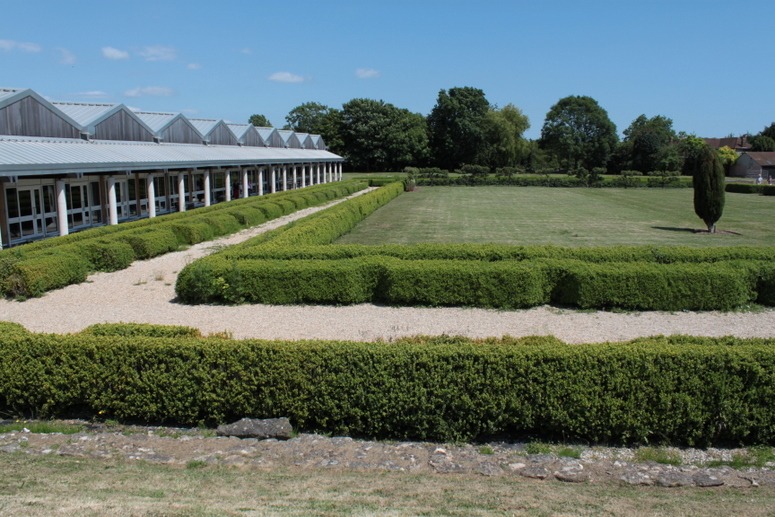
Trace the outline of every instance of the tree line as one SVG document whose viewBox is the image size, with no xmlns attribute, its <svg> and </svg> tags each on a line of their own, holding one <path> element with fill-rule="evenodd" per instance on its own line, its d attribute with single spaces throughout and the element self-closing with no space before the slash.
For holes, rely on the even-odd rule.
<svg viewBox="0 0 775 517">
<path fill-rule="evenodd" d="M 531 125 L 528 118 L 514 103 L 499 107 L 488 102 L 483 90 L 472 87 L 455 87 L 439 92 L 435 105 L 427 117 L 379 100 L 360 98 L 350 100 L 339 109 L 315 102 L 306 102 L 292 109 L 285 118 L 285 129 L 321 135 L 331 151 L 344 157 L 350 170 L 372 172 L 401 170 L 405 167 L 436 167 L 450 171 L 472 166 L 495 171 L 503 168 L 528 172 L 565 172 L 579 175 L 628 172 L 641 173 L 692 174 L 695 163 L 693 157 L 702 139 L 674 130 L 672 120 L 662 115 L 637 117 L 619 138 L 616 126 L 596 100 L 588 96 L 569 96 L 561 99 L 548 110 L 538 140 L 525 139 L 524 134 Z M 756 135 L 746 135 L 753 151 L 775 151 L 775 122 Z M 722 166 L 729 167 L 737 157 L 733 149 L 723 148 L 717 152 Z M 248 120 L 256 126 L 271 126 L 270 120 L 257 113 Z"/>
</svg>

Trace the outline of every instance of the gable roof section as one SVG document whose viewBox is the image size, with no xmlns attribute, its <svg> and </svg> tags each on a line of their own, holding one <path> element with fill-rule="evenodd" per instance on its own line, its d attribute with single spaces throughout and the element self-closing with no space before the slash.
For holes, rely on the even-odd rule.
<svg viewBox="0 0 775 517">
<path fill-rule="evenodd" d="M 31 89 L 10 89 L 0 89 L 0 134 L 31 136 L 64 137 L 79 138 L 82 129 L 79 123 Z"/>
<path fill-rule="evenodd" d="M 269 127 L 256 127 L 257 130 L 260 136 L 263 141 L 263 145 L 267 147 L 285 147 L 284 142 L 277 129 Z"/>
<path fill-rule="evenodd" d="M 313 143 L 315 149 L 322 150 L 327 150 L 327 147 L 321 135 L 310 134 L 310 138 Z"/>
<path fill-rule="evenodd" d="M 761 167 L 775 167 L 775 152 L 746 152 L 744 154 L 749 156 L 755 163 Z"/>
<path fill-rule="evenodd" d="M 157 138 L 166 142 L 175 143 L 183 143 L 200 144 L 206 139 L 191 121 L 181 113 L 151 112 L 135 111 L 136 115 L 152 130 Z"/>
<path fill-rule="evenodd" d="M 190 121 L 204 137 L 204 140 L 208 143 L 218 145 L 237 145 L 237 138 L 228 126 L 223 120 L 209 119 L 192 119 Z"/>
<path fill-rule="evenodd" d="M 52 104 L 78 122 L 84 131 L 94 138 L 109 140 L 128 140 L 153 141 L 154 131 L 141 120 L 136 113 L 123 104 L 93 103 L 65 102 L 53 102 Z"/>
<path fill-rule="evenodd" d="M 308 133 L 302 133 L 296 132 L 295 134 L 300 143 L 301 149 L 314 149 L 314 145 Z"/>
<path fill-rule="evenodd" d="M 239 144 L 253 146 L 263 146 L 263 140 L 260 136 L 255 126 L 251 124 L 246 124 L 228 123 L 227 125 L 237 138 Z"/>
<path fill-rule="evenodd" d="M 287 148 L 301 149 L 302 147 L 301 143 L 296 135 L 293 131 L 289 130 L 279 130 L 277 131 L 281 138 L 283 142 L 283 146 Z"/>
</svg>

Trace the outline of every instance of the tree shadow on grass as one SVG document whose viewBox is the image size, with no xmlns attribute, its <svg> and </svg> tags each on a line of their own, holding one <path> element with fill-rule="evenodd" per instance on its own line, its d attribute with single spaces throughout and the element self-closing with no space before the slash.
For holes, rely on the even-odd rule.
<svg viewBox="0 0 775 517">
<path fill-rule="evenodd" d="M 709 234 L 708 229 L 683 228 L 675 227 L 671 227 L 653 226 L 650 228 L 654 229 L 666 231 L 679 232 L 699 234 Z M 741 235 L 739 232 L 728 230 L 717 230 L 716 234 Z"/>
<path fill-rule="evenodd" d="M 650 228 L 659 230 L 676 232 L 699 233 L 707 230 L 702 230 L 691 228 L 668 227 L 657 226 L 653 226 Z"/>
</svg>

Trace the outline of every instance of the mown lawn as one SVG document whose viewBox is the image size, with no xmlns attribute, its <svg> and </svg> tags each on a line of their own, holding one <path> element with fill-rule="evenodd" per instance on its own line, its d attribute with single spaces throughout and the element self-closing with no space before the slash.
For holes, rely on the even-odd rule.
<svg viewBox="0 0 775 517">
<path fill-rule="evenodd" d="M 563 246 L 652 245 L 683 245 L 696 247 L 750 245 L 775 245 L 775 198 L 746 194 L 727 193 L 724 214 L 718 224 L 719 233 L 715 235 L 697 231 L 705 228 L 704 223 L 694 214 L 692 189 L 606 189 L 519 187 L 421 187 L 417 191 L 404 194 L 376 212 L 348 234 L 339 239 L 337 243 L 379 244 L 383 243 L 458 242 L 520 244 L 551 244 Z"/>
</svg>

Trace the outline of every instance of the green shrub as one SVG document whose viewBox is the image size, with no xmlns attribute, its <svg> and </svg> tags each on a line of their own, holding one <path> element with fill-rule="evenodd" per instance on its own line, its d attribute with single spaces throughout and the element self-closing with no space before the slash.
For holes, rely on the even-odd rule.
<svg viewBox="0 0 775 517">
<path fill-rule="evenodd" d="M 190 220 L 170 223 L 169 228 L 176 234 L 179 244 L 195 244 L 208 241 L 215 238 L 215 230 L 211 225 L 204 221 Z"/>
<path fill-rule="evenodd" d="M 18 297 L 40 296 L 47 291 L 60 288 L 75 283 L 83 282 L 87 276 L 91 265 L 85 256 L 51 251 L 16 263 L 12 267 L 12 271 L 4 281 L 3 292 L 7 295 Z"/>
<path fill-rule="evenodd" d="M 287 416 L 298 430 L 401 440 L 468 441 L 494 435 L 517 438 L 528 434 L 550 440 L 663 445 L 775 444 L 775 343 L 774 339 L 700 338 L 685 336 L 646 338 L 624 343 L 565 345 L 550 337 L 489 339 L 481 342 L 459 337 L 411 338 L 390 343 L 284 342 L 147 337 L 2 333 L 0 337 L 0 413 L 8 415 L 54 417 L 99 415 L 122 420 L 189 425 L 222 423 L 246 416 L 262 418 Z"/>
<path fill-rule="evenodd" d="M 77 254 L 83 255 L 91 265 L 90 271 L 104 271 L 108 272 L 115 271 L 127 268 L 135 259 L 134 249 L 125 241 L 114 240 L 104 237 L 104 238 L 84 240 L 54 248 L 57 253 L 61 252 Z"/>
<path fill-rule="evenodd" d="M 756 194 L 761 194 L 763 190 L 763 186 L 761 185 L 740 183 L 725 183 L 725 191 L 733 193 Z"/>
<path fill-rule="evenodd" d="M 756 298 L 748 271 L 744 268 L 726 264 L 675 264 L 619 263 L 603 264 L 563 262 L 556 267 L 560 277 L 552 299 L 557 303 L 582 308 L 620 308 L 636 310 L 728 310 L 749 303 Z"/>
<path fill-rule="evenodd" d="M 409 261 L 394 260 L 385 262 L 385 278 L 380 282 L 385 291 L 379 293 L 379 299 L 390 304 L 401 305 L 464 306 L 510 308 L 531 307 L 548 303 L 551 290 L 545 270 L 533 264 L 506 262 L 442 261 L 418 260 Z"/>
<path fill-rule="evenodd" d="M 137 259 L 143 260 L 167 253 L 178 249 L 178 239 L 175 233 L 169 228 L 160 228 L 144 231 L 138 231 L 120 234 L 119 238 L 129 243 L 133 250 Z"/>
<path fill-rule="evenodd" d="M 100 324 L 94 324 L 81 331 L 82 335 L 105 336 L 120 336 L 124 337 L 135 336 L 164 338 L 185 337 L 190 338 L 203 337 L 198 329 L 184 326 L 165 325 L 138 323 L 102 323 Z"/>
<path fill-rule="evenodd" d="M 775 196 L 775 185 L 764 185 L 762 189 L 762 194 L 765 196 Z"/>
</svg>

